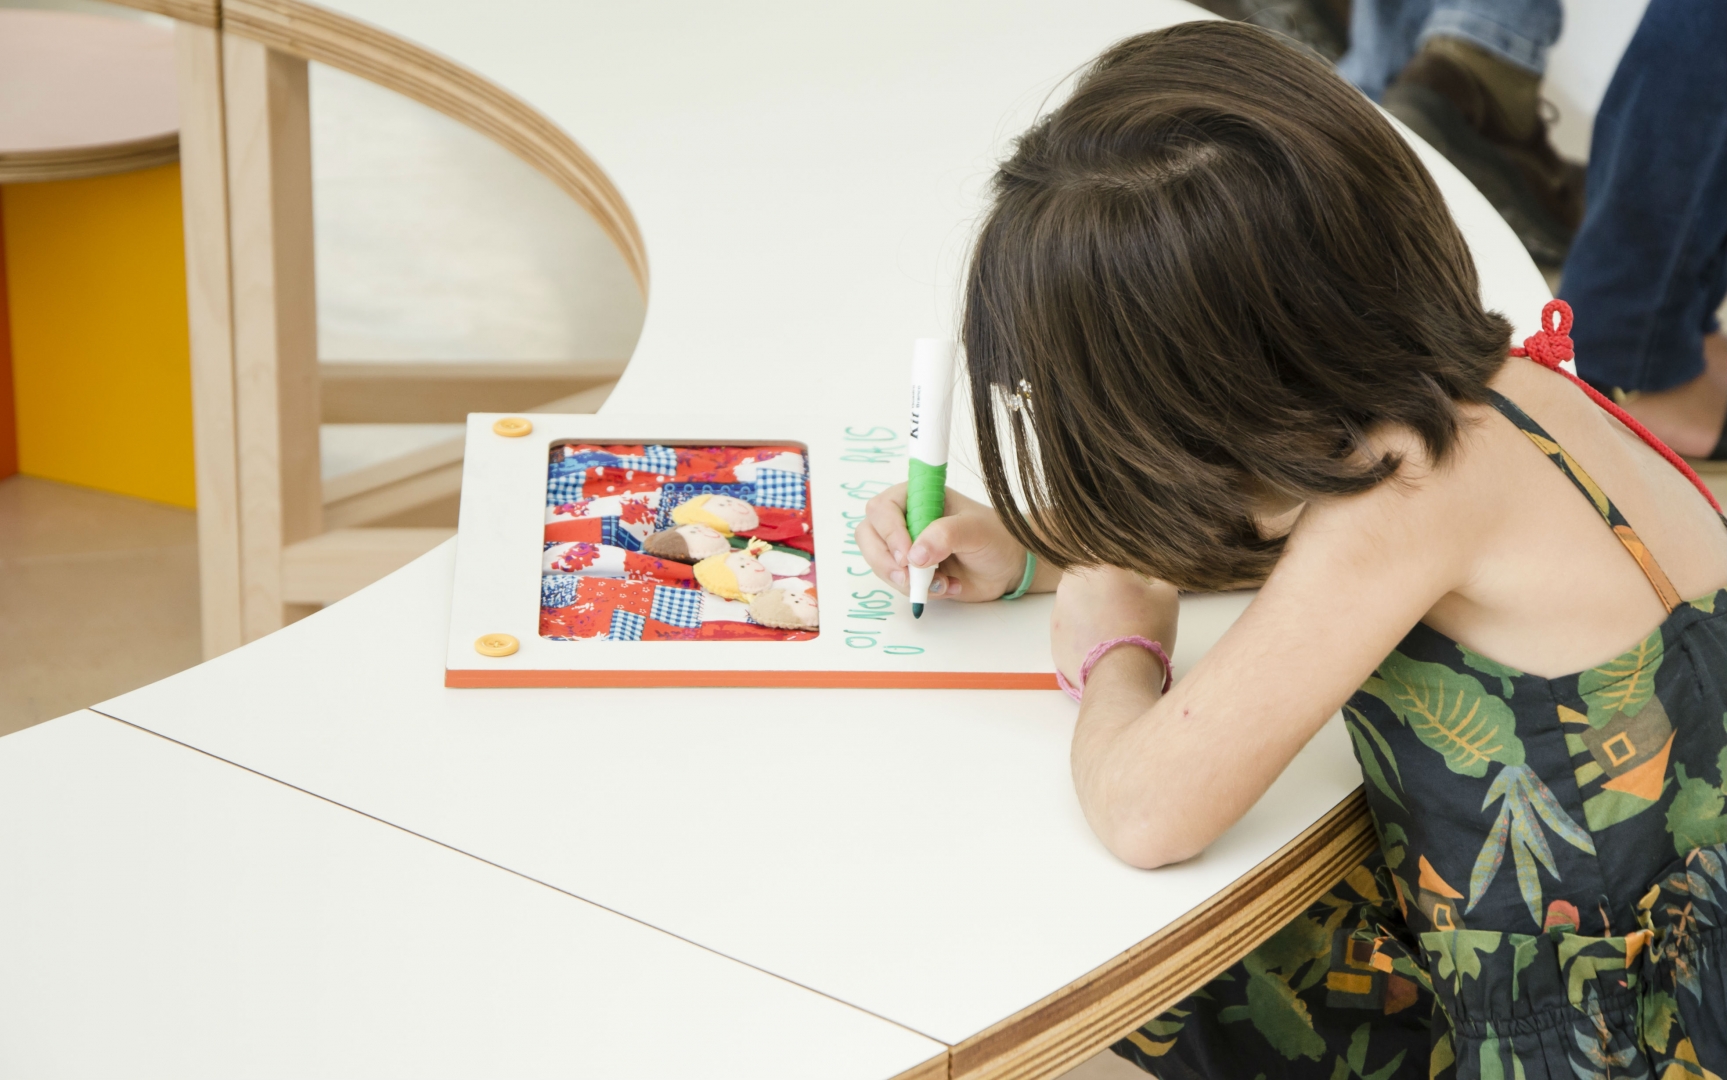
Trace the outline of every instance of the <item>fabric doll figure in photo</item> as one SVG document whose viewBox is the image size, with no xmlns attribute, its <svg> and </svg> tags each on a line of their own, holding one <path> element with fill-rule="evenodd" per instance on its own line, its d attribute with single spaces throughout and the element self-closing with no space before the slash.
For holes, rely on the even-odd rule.
<svg viewBox="0 0 1727 1080">
<path fill-rule="evenodd" d="M 710 526 L 725 536 L 752 532 L 760 526 L 761 521 L 756 509 L 748 503 L 729 495 L 699 495 L 674 507 L 671 514 L 672 521 L 677 525 L 698 524 Z"/>
<path fill-rule="evenodd" d="M 728 554 L 732 549 L 725 535 L 710 525 L 697 523 L 690 523 L 651 533 L 643 540 L 643 550 L 659 558 L 693 564 L 714 556 Z"/>
<path fill-rule="evenodd" d="M 772 587 L 774 580 L 772 574 L 756 557 L 769 547 L 763 542 L 753 542 L 743 549 L 711 556 L 694 565 L 694 574 L 698 583 L 709 592 L 727 599 L 747 601 L 751 597 Z"/>
<path fill-rule="evenodd" d="M 817 599 L 807 590 L 787 588 L 782 583 L 756 594 L 750 601 L 749 614 L 757 622 L 769 627 L 794 630 L 816 630 L 819 624 Z"/>
</svg>

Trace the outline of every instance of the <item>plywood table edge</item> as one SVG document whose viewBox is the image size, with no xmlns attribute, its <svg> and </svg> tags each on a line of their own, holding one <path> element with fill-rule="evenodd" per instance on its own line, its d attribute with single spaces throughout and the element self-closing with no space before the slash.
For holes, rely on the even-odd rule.
<svg viewBox="0 0 1727 1080">
<path fill-rule="evenodd" d="M 1058 686 L 1053 673 L 803 671 L 676 670 L 658 669 L 628 670 L 562 670 L 516 669 L 510 670 L 446 669 L 445 686 L 449 688 L 581 688 L 756 687 L 862 689 L 1056 690 Z"/>
<path fill-rule="evenodd" d="M 0 152 L 0 183 L 17 183 L 66 180 L 108 175 L 171 164 L 179 160 L 179 137 L 176 131 L 171 131 L 143 138 L 113 143 L 35 150 Z"/>
<path fill-rule="evenodd" d="M 1040 1080 L 1061 1075 L 1191 993 L 1259 945 L 1318 898 L 1378 844 L 1362 788 L 1355 791 L 1289 843 L 1226 888 L 1166 928 L 1065 987 L 952 1048 L 952 1080 Z"/>
<path fill-rule="evenodd" d="M 221 0 L 112 0 L 119 5 L 170 17 L 180 21 L 210 28 L 219 28 L 221 20 Z"/>
<path fill-rule="evenodd" d="M 280 51 L 337 67 L 416 100 L 487 135 L 556 182 L 593 216 L 621 253 L 645 296 L 648 277 L 647 260 L 639 229 L 623 197 L 598 164 L 558 125 L 521 99 L 458 63 L 368 24 L 298 0 L 227 0 L 222 6 L 222 28 Z"/>
</svg>

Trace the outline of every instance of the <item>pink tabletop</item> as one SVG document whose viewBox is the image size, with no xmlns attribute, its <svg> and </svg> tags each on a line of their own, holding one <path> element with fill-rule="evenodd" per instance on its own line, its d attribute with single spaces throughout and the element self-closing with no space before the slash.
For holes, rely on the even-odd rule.
<svg viewBox="0 0 1727 1080">
<path fill-rule="evenodd" d="M 0 9 L 0 157 L 170 139 L 178 130 L 173 29 L 142 20 L 53 11 Z"/>
</svg>

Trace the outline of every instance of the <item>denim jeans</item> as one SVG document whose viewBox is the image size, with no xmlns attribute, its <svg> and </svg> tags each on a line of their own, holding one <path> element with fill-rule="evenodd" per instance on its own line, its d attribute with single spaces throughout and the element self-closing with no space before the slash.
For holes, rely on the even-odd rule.
<svg viewBox="0 0 1727 1080">
<path fill-rule="evenodd" d="M 1674 387 L 1702 374 L 1702 336 L 1716 329 L 1715 314 L 1727 292 L 1727 4 L 1719 0 L 1652 0 L 1610 84 L 1595 123 L 1587 180 L 1586 214 L 1563 270 L 1561 296 L 1573 305 L 1577 320 L 1572 332 L 1580 375 L 1599 386 L 1652 391 Z"/>
<path fill-rule="evenodd" d="M 1562 14 L 1559 0 L 1353 0 L 1350 30 L 1350 48 L 1338 65 L 1338 72 L 1377 102 L 1390 84 L 1428 37 L 1439 36 L 1463 39 L 1537 74 L 1545 71 L 1548 51 L 1561 33 Z"/>
</svg>

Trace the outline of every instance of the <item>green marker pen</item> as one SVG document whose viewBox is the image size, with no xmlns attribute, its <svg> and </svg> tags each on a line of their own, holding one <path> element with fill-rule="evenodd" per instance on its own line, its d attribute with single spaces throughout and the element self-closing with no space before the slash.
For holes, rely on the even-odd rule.
<svg viewBox="0 0 1727 1080">
<path fill-rule="evenodd" d="M 954 343 L 925 337 L 915 341 L 912 369 L 912 395 L 906 507 L 907 529 L 914 541 L 930 523 L 943 516 L 954 372 Z M 909 571 L 910 600 L 914 618 L 920 618 L 928 599 L 935 568 L 910 566 Z"/>
</svg>

